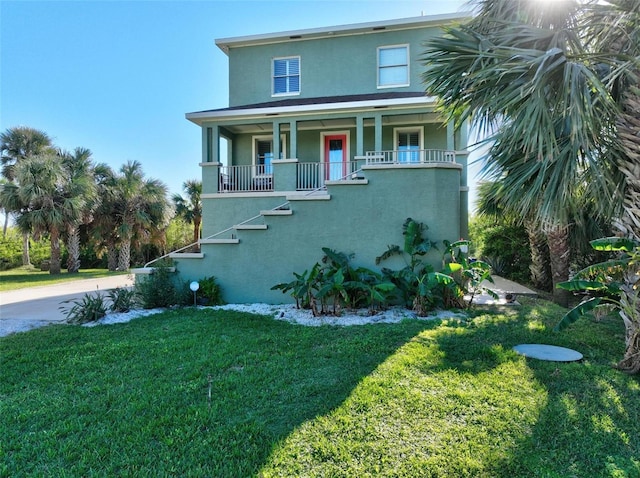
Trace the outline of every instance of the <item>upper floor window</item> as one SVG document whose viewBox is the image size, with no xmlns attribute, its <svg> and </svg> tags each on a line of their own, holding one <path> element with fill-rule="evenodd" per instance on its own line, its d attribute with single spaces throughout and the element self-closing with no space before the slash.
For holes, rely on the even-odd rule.
<svg viewBox="0 0 640 478">
<path fill-rule="evenodd" d="M 275 58 L 273 61 L 273 95 L 292 95 L 300 93 L 300 57 L 289 57 L 285 58 Z"/>
<path fill-rule="evenodd" d="M 394 46 L 378 47 L 378 88 L 388 87 L 409 86 L 409 45 L 396 45 Z"/>
</svg>

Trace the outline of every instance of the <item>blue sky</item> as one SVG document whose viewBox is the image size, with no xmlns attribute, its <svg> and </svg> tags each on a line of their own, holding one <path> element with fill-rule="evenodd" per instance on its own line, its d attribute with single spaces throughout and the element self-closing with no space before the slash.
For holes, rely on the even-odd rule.
<svg viewBox="0 0 640 478">
<path fill-rule="evenodd" d="M 375 0 L 201 1 L 14 1 L 0 0 L 0 131 L 20 124 L 48 132 L 58 147 L 71 150 L 79 146 L 91 149 L 95 161 L 104 162 L 116 168 L 130 160 L 140 161 L 147 176 L 160 179 L 167 184 L 171 192 L 179 192 L 186 179 L 200 178 L 201 142 L 200 128 L 185 119 L 184 113 L 227 106 L 228 86 L 227 57 L 214 44 L 214 39 L 290 30 L 455 12 L 464 8 L 463 0 L 429 0 L 417 1 Z"/>
</svg>

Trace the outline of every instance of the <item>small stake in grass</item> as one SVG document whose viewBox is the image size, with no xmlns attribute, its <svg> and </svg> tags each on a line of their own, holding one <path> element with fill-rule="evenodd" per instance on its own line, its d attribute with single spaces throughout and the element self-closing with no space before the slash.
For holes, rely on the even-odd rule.
<svg viewBox="0 0 640 478">
<path fill-rule="evenodd" d="M 210 373 L 208 376 L 208 406 L 209 410 L 211 408 L 212 390 L 212 378 Z"/>
</svg>

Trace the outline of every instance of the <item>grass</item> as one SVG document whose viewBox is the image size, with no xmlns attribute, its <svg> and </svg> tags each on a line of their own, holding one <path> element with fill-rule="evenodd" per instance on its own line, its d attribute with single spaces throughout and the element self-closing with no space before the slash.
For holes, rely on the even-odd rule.
<svg viewBox="0 0 640 478">
<path fill-rule="evenodd" d="M 551 331 L 562 310 L 545 301 L 530 301 L 519 309 L 478 311 L 469 323 L 408 320 L 402 323 L 351 327 L 302 327 L 254 315 L 221 311 L 181 309 L 118 325 L 96 327 L 52 326 L 0 339 L 0 476 L 33 476 L 374 477 L 640 477 L 640 382 L 611 368 L 622 353 L 623 330 L 618 319 L 605 317 L 599 324 L 585 319 L 560 335 Z M 526 359 L 512 352 L 512 345 L 531 342 L 556 344 L 577 349 L 586 356 L 583 362 L 563 364 Z"/>
<path fill-rule="evenodd" d="M 126 274 L 124 272 L 111 272 L 105 269 L 84 269 L 74 274 L 70 274 L 64 269 L 60 275 L 52 275 L 47 271 L 41 271 L 32 267 L 26 266 L 4 271 L 0 271 L 0 292 L 13 290 L 30 287 L 43 286 L 76 280 L 99 278 L 109 276 Z"/>
</svg>

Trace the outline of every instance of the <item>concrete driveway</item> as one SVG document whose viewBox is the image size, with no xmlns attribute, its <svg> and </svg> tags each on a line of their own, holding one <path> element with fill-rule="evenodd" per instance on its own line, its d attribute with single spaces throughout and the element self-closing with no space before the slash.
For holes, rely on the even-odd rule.
<svg viewBox="0 0 640 478">
<path fill-rule="evenodd" d="M 24 331 L 50 324 L 59 323 L 64 323 L 66 317 L 59 308 L 63 301 L 81 299 L 86 293 L 98 291 L 105 291 L 119 287 L 129 287 L 133 285 L 133 277 L 129 275 L 120 275 L 94 279 L 79 280 L 47 286 L 22 289 L 0 293 L 0 337 L 16 332 Z"/>
</svg>

